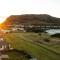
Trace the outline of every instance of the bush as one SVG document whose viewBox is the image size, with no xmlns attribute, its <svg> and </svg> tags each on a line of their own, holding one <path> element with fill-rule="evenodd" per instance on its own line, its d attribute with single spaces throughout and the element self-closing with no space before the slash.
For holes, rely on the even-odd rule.
<svg viewBox="0 0 60 60">
<path fill-rule="evenodd" d="M 51 37 L 55 37 L 60 38 L 60 33 L 55 34 L 51 35 Z"/>
<path fill-rule="evenodd" d="M 50 40 L 46 38 L 43 40 L 46 42 L 50 42 Z"/>
<path fill-rule="evenodd" d="M 33 32 L 37 33 L 40 32 L 44 32 L 44 30 L 39 28 L 34 27 L 30 28 L 29 27 L 24 29 L 28 32 Z"/>
</svg>

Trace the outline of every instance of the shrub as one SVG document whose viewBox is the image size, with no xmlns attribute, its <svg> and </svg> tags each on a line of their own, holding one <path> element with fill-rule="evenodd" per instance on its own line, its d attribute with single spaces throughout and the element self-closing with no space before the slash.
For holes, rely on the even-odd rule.
<svg viewBox="0 0 60 60">
<path fill-rule="evenodd" d="M 47 38 L 45 38 L 44 40 L 45 42 L 49 42 L 51 41 Z"/>
<path fill-rule="evenodd" d="M 60 38 L 60 33 L 56 33 L 56 34 L 51 35 L 51 37 L 55 37 Z"/>
</svg>

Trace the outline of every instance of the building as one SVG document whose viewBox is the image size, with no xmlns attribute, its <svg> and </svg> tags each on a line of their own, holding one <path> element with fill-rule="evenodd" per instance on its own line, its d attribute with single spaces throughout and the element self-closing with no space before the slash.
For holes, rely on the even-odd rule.
<svg viewBox="0 0 60 60">
<path fill-rule="evenodd" d="M 11 48 L 11 45 L 8 43 L 2 38 L 0 38 L 0 51 L 9 50 L 14 48 Z"/>
</svg>

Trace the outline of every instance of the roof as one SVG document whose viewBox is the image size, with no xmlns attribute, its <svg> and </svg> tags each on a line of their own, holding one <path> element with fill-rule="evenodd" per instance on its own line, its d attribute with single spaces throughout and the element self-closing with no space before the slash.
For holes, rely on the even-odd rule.
<svg viewBox="0 0 60 60">
<path fill-rule="evenodd" d="M 3 45 L 8 45 L 8 43 L 4 40 L 2 39 L 4 38 L 0 38 L 0 46 Z"/>
</svg>

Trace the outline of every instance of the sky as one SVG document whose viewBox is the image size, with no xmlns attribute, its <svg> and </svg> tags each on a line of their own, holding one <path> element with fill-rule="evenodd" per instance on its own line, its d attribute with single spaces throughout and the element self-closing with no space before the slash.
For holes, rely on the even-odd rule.
<svg viewBox="0 0 60 60">
<path fill-rule="evenodd" d="M 11 15 L 15 15 L 28 14 L 47 14 L 51 15 L 55 17 L 59 17 L 60 19 L 60 0 L 0 0 L 0 15 L 1 19 L 2 17 L 6 17 L 5 18 Z"/>
</svg>

